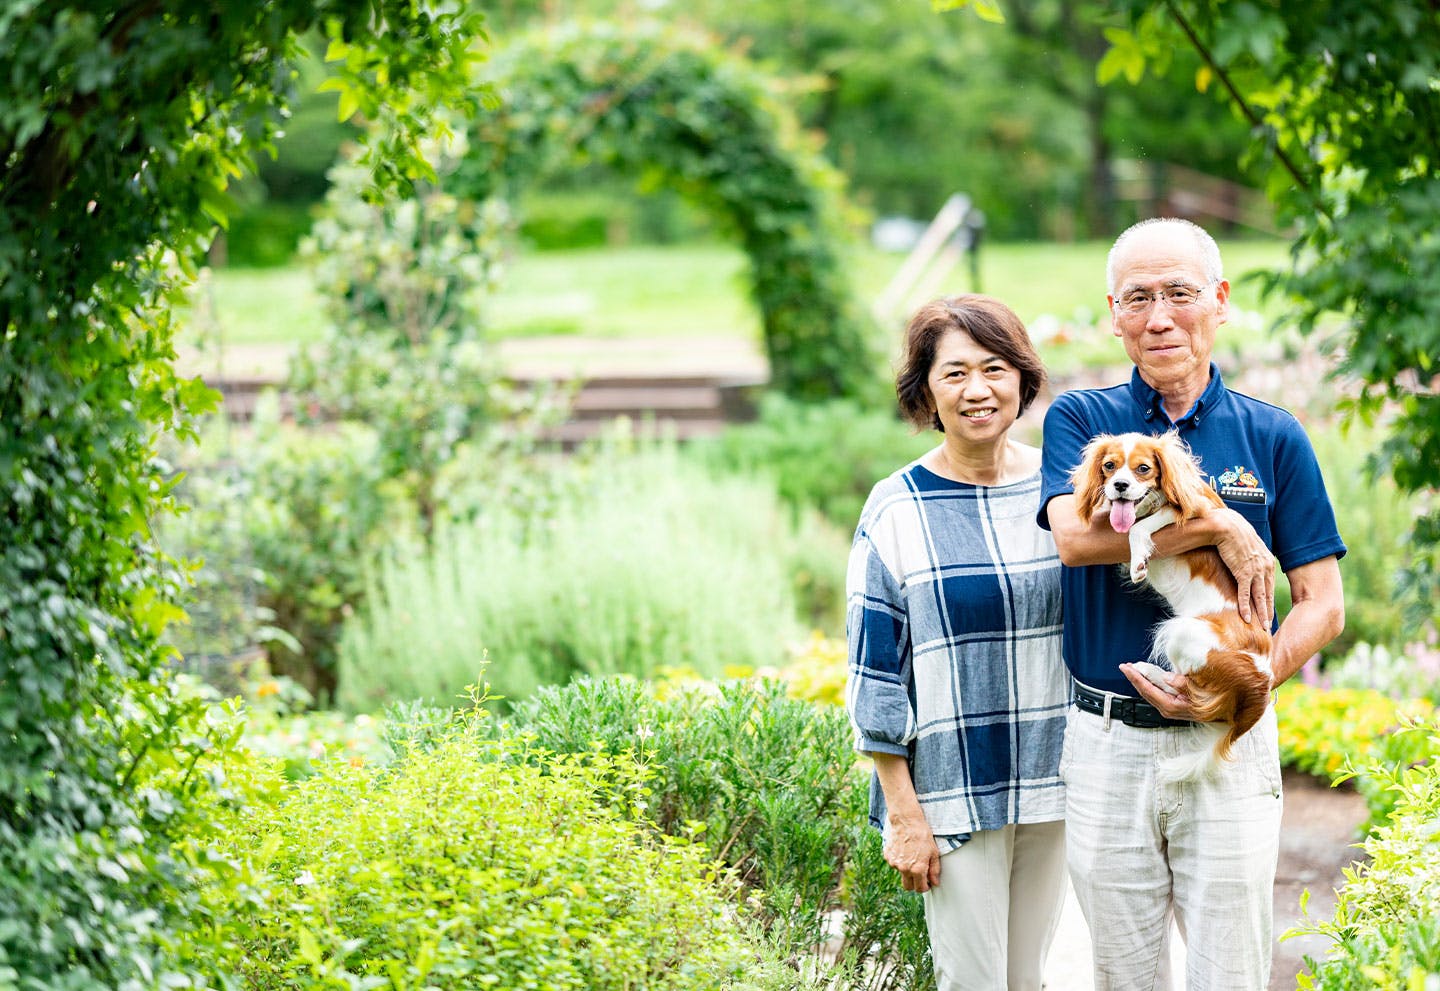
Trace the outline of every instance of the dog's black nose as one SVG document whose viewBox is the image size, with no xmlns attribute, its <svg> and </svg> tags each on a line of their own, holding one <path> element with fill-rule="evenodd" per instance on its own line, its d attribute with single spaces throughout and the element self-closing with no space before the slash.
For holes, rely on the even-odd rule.
<svg viewBox="0 0 1440 991">
<path fill-rule="evenodd" d="M 1117 493 L 1123 493 L 1128 489 L 1129 483 L 1124 480 L 1117 479 L 1113 481 L 1113 487 Z"/>
</svg>

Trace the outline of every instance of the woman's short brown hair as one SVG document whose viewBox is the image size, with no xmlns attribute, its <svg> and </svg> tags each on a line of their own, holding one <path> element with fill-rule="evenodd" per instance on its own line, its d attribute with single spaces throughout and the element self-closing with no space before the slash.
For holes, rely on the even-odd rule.
<svg viewBox="0 0 1440 991">
<path fill-rule="evenodd" d="M 979 294 L 964 294 L 934 300 L 920 307 L 912 317 L 906 330 L 902 365 L 895 384 L 901 415 L 919 430 L 930 428 L 943 431 L 940 419 L 931 406 L 928 379 L 935 357 L 938 342 L 948 331 L 957 330 L 969 335 L 979 346 L 990 350 L 1017 369 L 1021 376 L 1020 413 L 1024 413 L 1036 397 L 1046 378 L 1045 370 L 1021 320 L 1009 307 L 995 298 Z"/>
</svg>

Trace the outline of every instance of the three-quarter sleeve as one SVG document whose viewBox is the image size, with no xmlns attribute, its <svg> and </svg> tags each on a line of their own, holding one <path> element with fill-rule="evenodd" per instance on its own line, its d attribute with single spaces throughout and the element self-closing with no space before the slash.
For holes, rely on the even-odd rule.
<svg viewBox="0 0 1440 991">
<path fill-rule="evenodd" d="M 912 674 L 907 615 L 900 584 L 881 558 L 862 522 L 850 555 L 847 573 L 847 632 L 848 666 L 846 693 L 847 709 L 856 732 L 856 750 L 906 755 L 917 731 L 912 695 Z"/>
</svg>

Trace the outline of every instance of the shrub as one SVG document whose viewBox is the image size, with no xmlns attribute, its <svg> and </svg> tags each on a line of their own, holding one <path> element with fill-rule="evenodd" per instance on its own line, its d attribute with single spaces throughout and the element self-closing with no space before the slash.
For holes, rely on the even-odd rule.
<svg viewBox="0 0 1440 991">
<path fill-rule="evenodd" d="M 731 681 L 656 689 L 627 678 L 583 679 L 564 687 L 545 687 L 515 709 L 513 720 L 541 748 L 563 752 L 635 753 L 653 770 L 648 807 L 659 828 L 678 836 L 698 832 L 713 852 L 754 892 L 769 936 L 795 965 L 811 960 L 830 934 L 826 920 L 836 909 L 845 911 L 835 951 L 845 966 L 832 975 L 842 986 L 884 991 L 934 988 L 921 900 L 902 891 L 897 873 L 883 861 L 879 835 L 867 825 L 868 765 L 857 758 L 847 717 L 840 707 L 815 705 L 788 696 L 783 685 L 772 681 Z"/>
<path fill-rule="evenodd" d="M 762 399 L 758 421 L 730 428 L 708 448 L 714 464 L 730 470 L 764 474 L 772 478 L 782 498 L 795 509 L 814 508 L 847 534 L 853 532 L 868 494 L 875 483 L 938 444 L 938 434 L 913 435 L 891 408 L 866 408 L 856 401 L 844 399 L 807 403 L 770 392 Z"/>
<path fill-rule="evenodd" d="M 571 192 L 563 191 L 530 192 L 525 197 L 520 214 L 519 233 L 530 246 L 539 250 L 548 250 L 596 247 L 628 240 L 628 234 L 634 223 L 633 204 L 617 198 L 614 191 L 583 190 Z"/>
<path fill-rule="evenodd" d="M 1433 708 L 1422 701 L 1401 702 L 1370 689 L 1323 689 L 1291 681 L 1280 688 L 1276 701 L 1281 761 L 1288 766 L 1332 780 L 1344 772 L 1347 764 L 1358 764 L 1366 760 L 1376 742 L 1399 725 L 1403 715 L 1418 716 Z"/>
<path fill-rule="evenodd" d="M 1440 971 L 1440 845 L 1435 823 L 1440 816 L 1440 764 L 1432 760 L 1418 767 L 1396 768 L 1381 762 L 1369 762 L 1362 771 L 1395 797 L 1395 809 L 1388 823 L 1376 827 L 1362 844 L 1369 861 L 1347 869 L 1332 920 L 1309 923 L 1295 930 L 1302 934 L 1323 934 L 1335 941 L 1325 961 L 1305 960 L 1312 973 L 1299 975 L 1299 988 L 1329 991 L 1430 988 Z M 1433 752 L 1440 750 L 1440 720 L 1432 715 L 1427 721 L 1407 724 L 1395 737 L 1416 736 L 1428 741 L 1424 746 Z"/>
<path fill-rule="evenodd" d="M 794 697 L 838 706 L 844 703 L 844 690 L 847 674 L 847 645 L 843 638 L 827 637 L 818 632 L 813 632 L 807 641 L 792 645 L 790 661 L 777 673 Z"/>
<path fill-rule="evenodd" d="M 419 184 L 412 199 L 375 203 L 366 194 L 367 170 L 352 162 L 335 166 L 326 210 L 304 250 L 315 262 L 316 283 L 331 324 L 317 354 L 302 353 L 292 362 L 290 387 L 304 417 L 359 421 L 375 430 L 380 473 L 403 486 L 416 506 L 424 535 L 429 536 L 445 510 L 442 478 L 450 465 L 468 455 L 512 461 L 534 450 L 540 430 L 561 418 L 565 398 L 545 386 L 525 395 L 506 383 L 482 331 L 481 293 L 493 285 L 499 265 L 500 232 L 509 221 L 498 200 L 479 206 L 458 200 L 430 184 Z M 437 172 L 449 171 L 464 144 L 458 141 L 435 142 L 431 152 Z"/>
<path fill-rule="evenodd" d="M 248 556 L 230 561 L 239 568 L 218 584 L 247 586 L 253 583 L 264 626 L 284 631 L 285 638 L 268 637 L 269 662 L 274 672 L 294 678 L 316 697 L 329 699 L 336 688 L 336 654 L 344 617 L 361 603 L 366 564 L 392 541 L 403 540 L 417 531 L 416 512 L 402 487 L 386 480 L 377 461 L 376 434 L 355 424 L 322 433 L 295 429 L 261 414 L 252 441 L 239 450 L 240 473 L 208 493 L 214 500 L 201 511 L 239 523 Z M 202 542 L 184 550 L 203 555 L 209 552 L 209 540 L 201 533 Z"/>
<path fill-rule="evenodd" d="M 734 882 L 707 862 L 703 847 L 656 833 L 634 814 L 646 790 L 644 769 L 623 756 L 548 756 L 511 741 L 485 743 L 458 731 L 431 750 L 414 750 L 384 773 L 335 761 L 304 782 L 286 783 L 273 763 L 243 767 L 250 801 L 240 810 L 217 809 L 208 857 L 191 850 L 196 871 L 204 880 L 204 925 L 180 938 L 181 951 L 210 972 L 228 972 L 254 989 L 429 988 L 660 989 L 716 988 L 749 974 L 750 987 L 796 987 L 757 947 L 729 896 Z"/>
<path fill-rule="evenodd" d="M 363 609 L 346 626 L 341 651 L 341 701 L 353 709 L 371 709 L 391 699 L 422 698 L 444 702 L 469 680 L 487 650 L 497 691 L 511 699 L 524 697 L 543 684 L 563 682 L 578 673 L 628 673 L 647 678 L 669 664 L 717 675 L 727 662 L 755 666 L 774 662 L 798 630 L 795 595 L 782 563 L 794 534 L 765 485 L 741 479 L 718 479 L 679 456 L 673 447 L 660 446 L 632 456 L 613 448 L 588 465 L 572 465 L 571 497 L 556 501 L 551 516 L 534 519 L 521 511 L 497 511 L 470 524 L 450 526 L 425 552 L 388 555 L 370 580 Z"/>
</svg>

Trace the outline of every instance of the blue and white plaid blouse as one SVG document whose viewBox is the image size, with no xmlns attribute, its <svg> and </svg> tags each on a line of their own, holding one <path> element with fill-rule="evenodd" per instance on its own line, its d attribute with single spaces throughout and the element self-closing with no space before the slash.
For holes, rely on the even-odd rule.
<svg viewBox="0 0 1440 991">
<path fill-rule="evenodd" d="M 1060 564 L 1051 534 L 1035 525 L 1041 485 L 1040 474 L 1002 486 L 976 486 L 939 477 L 916 462 L 876 484 L 867 501 L 854 540 L 847 574 L 848 710 L 857 733 L 857 750 L 908 755 L 921 808 L 944 853 L 975 831 L 1064 818 L 1064 790 L 1057 771 L 1071 688 L 1061 655 Z M 870 820 L 883 828 L 886 810 L 877 780 L 872 780 Z"/>
</svg>

